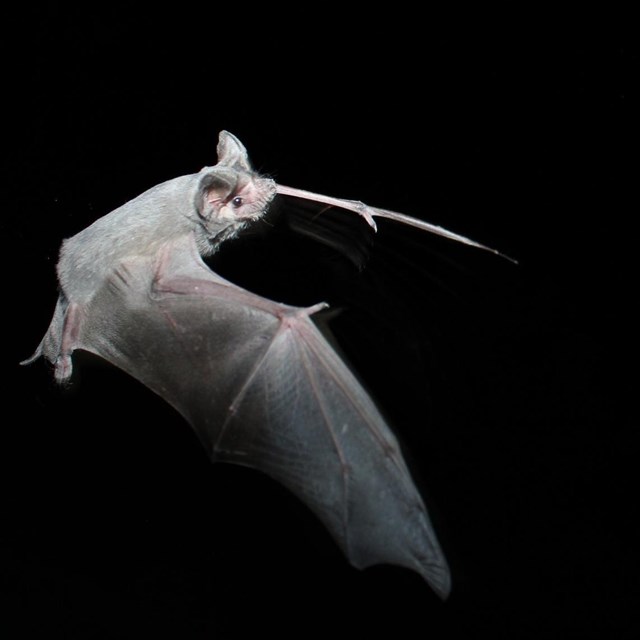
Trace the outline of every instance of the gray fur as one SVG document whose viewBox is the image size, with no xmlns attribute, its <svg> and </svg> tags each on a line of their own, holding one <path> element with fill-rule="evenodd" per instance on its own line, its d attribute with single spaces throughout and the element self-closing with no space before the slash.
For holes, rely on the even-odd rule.
<svg viewBox="0 0 640 640">
<path fill-rule="evenodd" d="M 70 354 L 76 348 L 75 337 L 81 333 L 83 319 L 92 299 L 117 268 L 126 260 L 153 257 L 165 245 L 193 235 L 200 255 L 205 256 L 212 254 L 222 242 L 234 236 L 249 222 L 262 216 L 276 193 L 276 186 L 273 180 L 259 176 L 252 170 L 245 147 L 230 133 L 221 131 L 218 144 L 218 163 L 197 173 L 172 179 L 153 187 L 95 222 L 62 244 L 57 270 L 61 290 L 52 321 L 45 336 L 32 357 L 23 362 L 28 364 L 42 355 L 55 365 L 55 377 L 61 383 L 70 377 L 72 369 Z M 237 195 L 242 195 L 242 204 L 234 207 L 233 200 Z M 73 309 L 72 322 L 68 313 Z"/>
<path fill-rule="evenodd" d="M 117 265 L 130 256 L 153 256 L 162 244 L 178 239 L 182 236 L 194 233 L 200 254 L 206 256 L 214 252 L 220 243 L 238 233 L 249 221 L 262 216 L 275 193 L 275 185 L 272 180 L 260 177 L 252 172 L 245 149 L 235 137 L 226 132 L 220 132 L 219 163 L 212 167 L 206 167 L 198 173 L 172 179 L 153 187 L 105 216 L 63 243 L 57 270 L 62 292 L 69 301 L 85 304 Z M 236 220 L 223 219 L 218 215 L 219 210 L 204 203 L 207 189 L 213 187 L 224 190 L 229 197 L 242 188 L 250 188 L 254 198 L 240 209 Z"/>
</svg>

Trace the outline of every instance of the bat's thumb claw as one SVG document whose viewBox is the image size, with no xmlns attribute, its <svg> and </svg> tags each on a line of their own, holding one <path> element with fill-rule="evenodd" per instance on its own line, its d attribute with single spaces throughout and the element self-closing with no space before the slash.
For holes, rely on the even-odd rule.
<svg viewBox="0 0 640 640">
<path fill-rule="evenodd" d="M 309 307 L 304 309 L 304 313 L 309 316 L 314 314 L 322 310 L 329 308 L 329 304 L 325 302 L 321 302 Z"/>
<path fill-rule="evenodd" d="M 365 220 L 374 231 L 377 232 L 377 225 L 373 217 L 374 213 L 372 209 L 367 205 L 363 202 L 357 201 L 356 204 L 357 210 L 359 215 L 365 219 Z"/>
</svg>

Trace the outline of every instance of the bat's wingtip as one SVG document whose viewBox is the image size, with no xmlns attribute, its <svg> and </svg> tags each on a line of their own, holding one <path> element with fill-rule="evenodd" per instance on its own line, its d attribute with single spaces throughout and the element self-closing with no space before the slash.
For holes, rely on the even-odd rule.
<svg viewBox="0 0 640 640">
<path fill-rule="evenodd" d="M 515 265 L 519 265 L 519 261 L 516 259 L 495 249 L 488 249 L 491 251 L 496 255 L 500 257 L 505 259 Z"/>
</svg>

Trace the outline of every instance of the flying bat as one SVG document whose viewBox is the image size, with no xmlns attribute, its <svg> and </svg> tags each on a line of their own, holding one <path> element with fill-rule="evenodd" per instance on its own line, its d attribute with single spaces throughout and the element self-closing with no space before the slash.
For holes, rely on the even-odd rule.
<svg viewBox="0 0 640 640">
<path fill-rule="evenodd" d="M 62 384 L 72 377 L 72 354 L 77 348 L 96 354 L 133 376 L 167 401 L 190 423 L 213 460 L 258 468 L 291 490 L 319 517 L 351 563 L 358 568 L 383 563 L 407 567 L 420 573 L 440 597 L 448 597 L 451 583 L 450 572 L 424 504 L 414 484 L 397 441 L 370 397 L 314 324 L 310 316 L 326 306 L 323 302 L 304 309 L 282 304 L 254 294 L 220 277 L 202 261 L 251 223 L 263 217 L 275 196 L 308 200 L 358 213 L 375 230 L 375 217 L 383 217 L 483 249 L 498 252 L 442 228 L 399 213 L 281 185 L 253 171 L 245 148 L 232 133 L 220 132 L 215 165 L 157 185 L 98 220 L 62 244 L 57 270 L 60 292 L 49 329 L 28 364 L 43 355 L 53 366 L 56 380 Z"/>
</svg>

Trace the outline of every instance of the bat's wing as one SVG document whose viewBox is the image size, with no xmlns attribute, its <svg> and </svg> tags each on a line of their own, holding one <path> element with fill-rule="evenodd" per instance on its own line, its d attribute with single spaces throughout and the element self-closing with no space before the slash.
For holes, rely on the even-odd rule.
<svg viewBox="0 0 640 640">
<path fill-rule="evenodd" d="M 398 444 L 365 391 L 308 318 L 318 307 L 304 309 L 278 304 L 245 291 L 217 276 L 202 262 L 191 237 L 178 243 L 168 244 L 156 260 L 129 260 L 111 277 L 89 305 L 75 346 L 95 353 L 131 374 L 171 403 L 195 429 L 213 459 L 246 465 L 262 470 L 299 496 L 322 520 L 354 566 L 361 567 L 382 563 L 401 565 L 418 571 L 443 598 L 450 590 L 449 571 L 424 506 L 405 465 Z"/>
<path fill-rule="evenodd" d="M 397 212 L 370 206 L 360 201 L 348 200 L 311 192 L 305 190 L 277 184 L 276 189 L 277 193 L 286 196 L 291 196 L 302 200 L 306 200 L 324 204 L 328 207 L 335 207 L 351 211 L 360 215 L 375 231 L 376 227 L 375 217 L 385 218 L 426 231 L 433 234 L 496 254 L 516 264 L 516 260 L 492 248 L 477 242 L 465 236 L 453 232 L 440 226 Z"/>
</svg>

